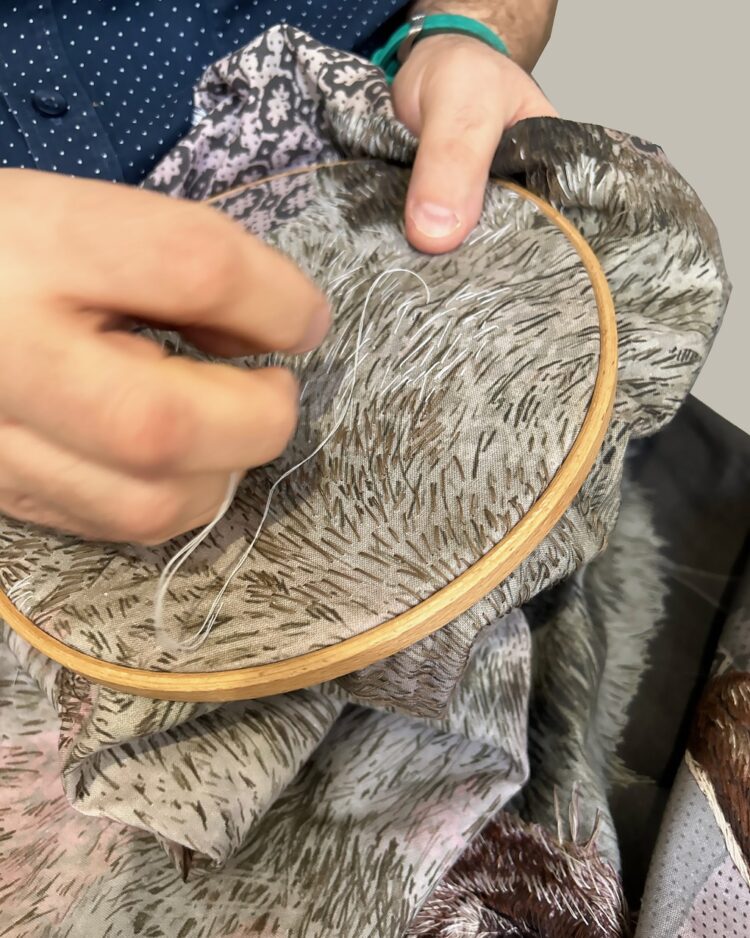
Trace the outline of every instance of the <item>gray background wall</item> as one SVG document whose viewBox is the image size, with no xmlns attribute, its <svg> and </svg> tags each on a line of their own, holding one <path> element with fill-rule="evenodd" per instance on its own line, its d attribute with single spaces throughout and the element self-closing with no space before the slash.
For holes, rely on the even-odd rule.
<svg viewBox="0 0 750 938">
<path fill-rule="evenodd" d="M 716 0 L 712 3 L 687 3 L 683 0 L 628 0 L 615 3 L 602 0 L 560 0 L 553 35 L 533 74 L 563 117 L 606 125 L 636 134 L 661 145 L 671 162 L 696 190 L 717 225 L 733 290 L 725 321 L 692 393 L 731 421 L 750 433 L 750 239 L 746 233 L 750 227 L 750 156 L 748 138 L 750 77 L 748 43 L 750 20 L 746 4 L 737 0 Z"/>
</svg>

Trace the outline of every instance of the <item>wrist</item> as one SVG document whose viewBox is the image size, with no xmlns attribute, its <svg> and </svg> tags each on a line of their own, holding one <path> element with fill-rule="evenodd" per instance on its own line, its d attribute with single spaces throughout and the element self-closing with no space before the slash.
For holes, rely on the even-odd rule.
<svg viewBox="0 0 750 938">
<path fill-rule="evenodd" d="M 502 37 L 514 62 L 527 72 L 532 72 L 550 37 L 558 0 L 505 0 L 501 3 L 496 0 L 417 0 L 410 8 L 410 16 L 422 15 L 449 14 L 469 16 L 483 23 Z"/>
<path fill-rule="evenodd" d="M 434 13 L 429 15 L 419 14 L 398 29 L 383 46 L 374 53 L 372 61 L 382 68 L 389 83 L 393 81 L 399 69 L 415 46 L 433 38 L 444 37 L 461 37 L 484 45 L 496 54 L 510 58 L 510 53 L 503 39 L 489 26 L 478 20 L 464 15 Z"/>
</svg>

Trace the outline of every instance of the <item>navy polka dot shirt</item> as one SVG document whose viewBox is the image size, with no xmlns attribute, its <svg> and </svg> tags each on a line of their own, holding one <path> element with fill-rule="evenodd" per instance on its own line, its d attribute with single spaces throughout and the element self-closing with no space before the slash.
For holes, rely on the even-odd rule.
<svg viewBox="0 0 750 938">
<path fill-rule="evenodd" d="M 282 21 L 295 25 L 327 44 L 368 55 L 404 17 L 405 0 L 186 0 L 4 0 L 0 5 L 0 166 L 30 167 L 82 176 L 136 182 L 188 131 L 192 107 L 192 88 L 204 69 L 213 61 L 245 43 L 269 27 Z"/>
</svg>

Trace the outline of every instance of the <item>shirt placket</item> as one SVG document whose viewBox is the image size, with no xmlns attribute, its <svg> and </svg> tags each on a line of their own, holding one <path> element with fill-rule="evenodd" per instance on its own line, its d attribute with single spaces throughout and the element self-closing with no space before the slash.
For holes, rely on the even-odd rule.
<svg viewBox="0 0 750 938">
<path fill-rule="evenodd" d="M 70 61 L 70 54 L 61 41 L 52 3 L 44 0 L 7 4 L 0 14 L 0 26 L 13 40 L 5 44 L 6 54 L 0 58 L 0 89 L 9 111 L 25 139 L 32 163 L 38 169 L 121 181 L 123 173 L 113 145 L 96 112 L 96 105 L 78 79 Z"/>
</svg>

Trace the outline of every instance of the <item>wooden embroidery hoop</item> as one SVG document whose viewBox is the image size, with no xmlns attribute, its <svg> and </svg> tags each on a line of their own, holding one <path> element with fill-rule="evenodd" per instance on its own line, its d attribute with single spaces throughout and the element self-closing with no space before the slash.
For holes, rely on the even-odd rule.
<svg viewBox="0 0 750 938">
<path fill-rule="evenodd" d="M 550 483 L 523 518 L 497 544 L 458 577 L 409 610 L 362 633 L 334 645 L 274 663 L 236 669 L 207 672 L 149 671 L 106 662 L 71 648 L 43 631 L 14 606 L 6 594 L 0 591 L 0 617 L 27 642 L 50 659 L 96 683 L 131 694 L 167 700 L 194 701 L 226 701 L 257 698 L 296 690 L 339 677 L 392 655 L 448 624 L 501 583 L 541 542 L 563 515 L 582 485 L 597 456 L 611 416 L 617 381 L 617 333 L 614 307 L 606 278 L 594 253 L 579 231 L 548 203 L 519 186 L 504 180 L 490 181 L 511 190 L 532 202 L 564 233 L 577 252 L 589 276 L 597 305 L 600 341 L 600 358 L 589 406 L 576 439 Z M 266 178 L 208 199 L 212 203 L 280 177 L 309 172 L 339 164 L 317 164 Z"/>
</svg>

